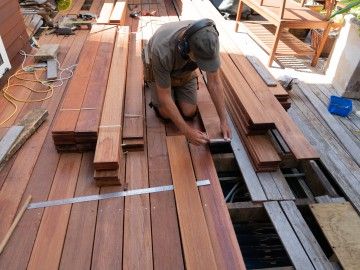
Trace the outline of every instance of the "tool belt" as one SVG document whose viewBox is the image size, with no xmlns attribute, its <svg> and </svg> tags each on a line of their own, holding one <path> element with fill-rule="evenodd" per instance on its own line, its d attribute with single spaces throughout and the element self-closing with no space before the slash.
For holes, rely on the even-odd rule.
<svg viewBox="0 0 360 270">
<path fill-rule="evenodd" d="M 179 78 L 173 78 L 172 76 L 171 81 L 171 86 L 173 87 L 177 87 L 185 85 L 185 84 L 195 78 L 197 78 L 197 75 L 195 73 L 191 73 L 186 76 Z"/>
<path fill-rule="evenodd" d="M 152 64 L 151 59 L 149 55 L 148 46 L 145 46 L 142 51 L 143 70 L 144 78 L 144 82 L 147 83 L 155 82 L 155 77 L 154 79 Z M 171 77 L 171 86 L 174 87 L 182 86 L 191 80 L 195 78 L 197 78 L 197 76 L 196 72 L 190 72 L 192 73 L 188 73 L 186 76 L 178 77 Z"/>
</svg>

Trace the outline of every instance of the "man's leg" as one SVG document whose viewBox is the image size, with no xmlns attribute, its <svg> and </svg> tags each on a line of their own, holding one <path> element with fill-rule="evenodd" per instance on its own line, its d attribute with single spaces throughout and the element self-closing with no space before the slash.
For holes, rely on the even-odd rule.
<svg viewBox="0 0 360 270">
<path fill-rule="evenodd" d="M 188 118 L 192 118 L 196 115 L 197 111 L 197 93 L 198 85 L 197 78 L 194 78 L 182 86 L 174 88 L 174 97 L 176 102 L 183 117 Z"/>
<path fill-rule="evenodd" d="M 151 108 L 153 108 L 157 116 L 158 117 L 165 121 L 166 121 L 170 120 L 161 107 L 159 107 L 158 97 L 156 91 L 156 87 L 155 82 L 152 82 L 148 83 L 151 93 L 151 103 L 149 104 Z"/>
<path fill-rule="evenodd" d="M 196 115 L 197 111 L 197 93 L 198 85 L 197 78 L 195 78 L 190 81 L 186 83 L 182 86 L 172 88 L 172 97 L 177 105 L 181 114 L 185 118 L 192 118 Z M 151 91 L 151 105 L 154 109 L 158 117 L 162 118 L 164 120 L 169 120 L 169 118 L 163 110 L 159 105 L 158 98 L 155 87 L 155 83 L 149 83 L 149 87 Z"/>
</svg>

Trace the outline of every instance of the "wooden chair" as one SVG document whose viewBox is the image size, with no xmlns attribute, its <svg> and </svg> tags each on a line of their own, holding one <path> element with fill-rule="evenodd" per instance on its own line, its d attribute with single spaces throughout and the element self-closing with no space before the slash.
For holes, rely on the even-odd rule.
<svg viewBox="0 0 360 270">
<path fill-rule="evenodd" d="M 265 18 L 268 22 L 249 22 L 247 25 L 254 38 L 270 55 L 268 65 L 270 66 L 276 56 L 285 55 L 308 55 L 312 56 L 311 66 L 315 66 L 326 42 L 330 28 L 330 23 L 329 18 L 331 10 L 327 12 L 325 17 L 314 11 L 304 6 L 304 0 L 300 3 L 290 0 L 240 0 L 237 12 L 236 22 L 240 21 L 241 13 L 243 8 L 243 4 L 245 4 Z M 287 29 L 323 29 L 323 34 L 321 40 L 317 48 L 314 50 L 291 34 Z M 235 32 L 238 30 L 238 24 L 237 22 Z"/>
</svg>

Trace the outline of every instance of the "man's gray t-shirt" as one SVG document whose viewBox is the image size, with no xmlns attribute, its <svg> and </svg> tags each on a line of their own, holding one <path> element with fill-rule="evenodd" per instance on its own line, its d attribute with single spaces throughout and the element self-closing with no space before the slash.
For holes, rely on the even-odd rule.
<svg viewBox="0 0 360 270">
<path fill-rule="evenodd" d="M 196 63 L 190 60 L 184 59 L 178 51 L 177 44 L 178 46 L 178 37 L 182 30 L 194 22 L 189 20 L 187 21 L 183 21 L 165 24 L 158 29 L 149 41 L 149 54 L 151 59 L 154 78 L 156 83 L 161 87 L 166 88 L 171 87 L 171 79 L 178 79 L 191 77 L 197 67 Z"/>
</svg>

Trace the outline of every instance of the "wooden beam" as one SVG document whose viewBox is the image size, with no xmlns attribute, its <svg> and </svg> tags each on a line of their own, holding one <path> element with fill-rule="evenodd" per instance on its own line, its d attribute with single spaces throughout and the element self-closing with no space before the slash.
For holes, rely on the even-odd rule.
<svg viewBox="0 0 360 270">
<path fill-rule="evenodd" d="M 228 121 L 230 128 L 232 132 L 232 138 L 231 145 L 238 165 L 241 173 L 247 186 L 247 188 L 253 201 L 263 201 L 267 200 L 266 196 L 257 176 L 252 165 L 248 155 L 244 146 L 233 124 L 232 120 L 228 116 Z"/>
<path fill-rule="evenodd" d="M 91 269 L 122 269 L 123 258 L 122 253 L 123 255 L 124 213 L 124 197 L 120 198 L 118 198 L 107 200 L 103 200 L 99 201 L 98 206 L 94 244 L 91 263 L 92 261 Z M 120 187 L 102 187 L 100 193 L 103 194 L 120 191 Z"/>
<path fill-rule="evenodd" d="M 285 215 L 280 207 L 279 203 L 274 201 L 275 202 L 265 202 L 264 206 L 268 215 L 272 222 L 282 242 L 289 257 L 293 264 L 296 269 L 314 269 L 313 265 L 309 259 L 291 226 Z"/>
<path fill-rule="evenodd" d="M 268 200 L 282 200 L 282 196 L 279 191 L 272 177 L 271 173 L 258 173 L 257 175 L 264 190 Z"/>
<path fill-rule="evenodd" d="M 70 216 L 60 262 L 59 267 L 61 269 L 67 269 L 72 268 L 77 269 L 86 268 L 90 269 L 92 255 L 96 222 L 98 206 L 98 201 L 92 201 L 92 202 L 73 204 L 71 210 Z M 92 177 L 93 171 L 92 161 L 93 159 L 93 153 L 89 152 L 83 154 L 83 155 L 74 197 L 98 194 L 100 189 L 94 185 Z M 81 233 L 78 231 L 81 227 Z"/>
<path fill-rule="evenodd" d="M 271 172 L 271 175 L 281 195 L 284 200 L 295 200 L 296 198 L 292 191 L 283 174 L 281 170 L 279 168 L 277 171 L 273 172 Z"/>
<path fill-rule="evenodd" d="M 304 248 L 315 268 L 320 270 L 321 269 L 325 270 L 333 268 L 331 264 L 307 224 L 300 212 L 293 201 L 281 201 L 280 204 L 287 217 Z"/>
<path fill-rule="evenodd" d="M 102 34 L 103 26 L 94 25 L 86 42 L 82 49 L 79 59 L 79 63 L 76 68 L 67 90 L 59 112 L 52 128 L 52 134 L 69 134 L 73 135 L 80 111 L 90 78 L 92 69 L 95 61 Z"/>
</svg>

